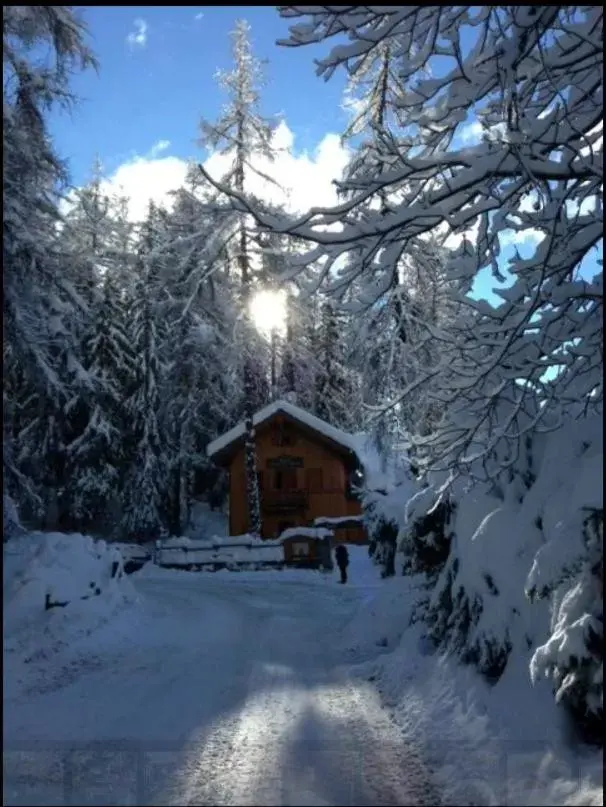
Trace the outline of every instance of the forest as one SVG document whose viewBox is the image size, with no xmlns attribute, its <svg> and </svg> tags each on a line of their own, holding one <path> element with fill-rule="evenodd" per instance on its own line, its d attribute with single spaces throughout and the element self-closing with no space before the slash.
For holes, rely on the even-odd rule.
<svg viewBox="0 0 606 807">
<path fill-rule="evenodd" d="M 350 154 L 334 206 L 297 212 L 255 196 L 259 157 L 270 160 L 276 121 L 261 115 L 264 65 L 255 57 L 250 25 L 240 20 L 232 33 L 233 64 L 219 78 L 224 104 L 216 119 L 199 121 L 200 160 L 191 162 L 185 183 L 162 206 L 150 202 L 143 221 L 131 220 L 127 198 L 108 193 L 101 160 L 94 162 L 87 184 L 76 187 L 49 133 L 48 111 L 78 104 L 70 88 L 74 73 L 97 68 L 84 20 L 72 6 L 4 8 L 3 203 L 3 492 L 5 541 L 28 530 L 82 533 L 112 541 L 144 541 L 182 535 L 196 501 L 224 507 L 227 480 L 205 455 L 207 444 L 238 422 L 246 421 L 250 512 L 258 512 L 252 414 L 270 401 L 283 397 L 345 431 L 370 433 L 385 466 L 382 482 L 368 478 L 361 494 L 376 561 L 391 575 L 419 575 L 425 591 L 414 611 L 433 642 L 496 683 L 512 658 L 531 650 L 529 677 L 551 677 L 555 700 L 568 710 L 584 737 L 597 742 L 603 715 L 603 555 L 602 444 L 603 388 L 602 254 L 603 12 L 598 6 L 370 7 L 278 7 L 287 31 L 282 47 L 323 51 L 316 62 L 318 93 L 336 71 L 346 73 L 350 123 L 341 134 Z M 284 322 L 264 331 L 250 312 L 260 292 L 284 308 Z M 230 156 L 228 173 L 213 177 L 204 167 L 204 150 Z M 491 283 L 497 303 L 477 295 L 478 280 Z M 53 54 L 45 64 L 36 58 L 41 48 Z"/>
</svg>

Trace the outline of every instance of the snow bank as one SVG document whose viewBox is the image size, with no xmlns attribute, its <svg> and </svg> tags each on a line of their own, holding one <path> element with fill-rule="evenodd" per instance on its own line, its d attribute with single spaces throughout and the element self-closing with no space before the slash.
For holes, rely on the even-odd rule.
<svg viewBox="0 0 606 807">
<path fill-rule="evenodd" d="M 524 589 L 525 575 L 544 539 L 537 527 L 520 519 L 519 507 L 510 502 L 500 502 L 482 486 L 477 486 L 466 492 L 458 491 L 456 508 L 453 519 L 454 545 L 430 595 L 428 603 L 428 618 L 433 636 L 492 679 L 501 674 L 510 652 L 523 653 L 545 635 L 548 624 L 548 613 L 546 607 L 533 607 L 526 597 Z M 445 598 L 452 603 L 451 608 L 445 607 Z"/>
<path fill-rule="evenodd" d="M 586 550 L 583 540 L 583 523 L 587 516 L 587 511 L 592 508 L 603 509 L 603 423 L 601 418 L 588 418 L 572 422 L 562 429 L 550 436 L 537 479 L 528 495 L 527 508 L 532 508 L 536 517 L 540 517 L 547 542 L 537 553 L 528 581 L 528 590 L 548 591 L 577 567 Z"/>
<path fill-rule="evenodd" d="M 395 649 L 404 633 L 408 628 L 415 601 L 422 595 L 421 578 L 397 577 L 382 580 L 378 569 L 370 560 L 366 551 L 366 564 L 370 570 L 365 576 L 367 584 L 366 593 L 360 608 L 343 632 L 341 647 L 349 656 L 353 662 L 375 657 L 379 651 Z M 358 580 L 360 576 L 352 569 L 350 574 L 352 582 Z M 350 562 L 354 559 L 350 553 Z"/>
<path fill-rule="evenodd" d="M 560 695 L 576 680 L 579 713 L 601 707 L 602 655 L 591 650 L 591 643 L 601 645 L 602 608 L 596 569 L 601 565 L 602 541 L 595 541 L 591 550 L 586 533 L 586 523 L 590 513 L 602 511 L 602 423 L 600 418 L 571 418 L 554 432 L 527 437 L 515 465 L 494 482 L 473 484 L 461 477 L 447 491 L 450 511 L 446 534 L 439 536 L 444 552 L 438 553 L 434 579 L 420 560 L 436 546 L 431 530 L 416 540 L 414 533 L 435 504 L 441 480 L 414 495 L 407 506 L 399 537 L 400 547 L 412 557 L 408 567 L 425 573 L 431 586 L 423 616 L 435 641 L 478 669 L 494 682 L 503 672 L 510 656 L 530 662 L 535 651 L 532 673 L 535 678 L 541 673 L 552 674 Z M 389 494 L 375 504 L 378 515 L 389 514 Z M 572 674 L 580 658 L 585 668 L 581 675 Z M 592 692 L 584 703 L 581 689 Z M 555 610 L 550 628 L 549 605 Z M 582 580 L 583 592 L 575 589 Z"/>
<path fill-rule="evenodd" d="M 560 723 L 567 714 L 555 707 L 553 693 L 569 707 L 585 736 L 591 739 L 602 726 L 603 692 L 603 605 L 601 600 L 603 545 L 603 428 L 601 418 L 572 416 L 554 432 L 526 436 L 515 464 L 496 481 L 471 485 L 468 479 L 458 479 L 448 490 L 449 517 L 439 536 L 443 550 L 433 574 L 419 562 L 407 566 L 423 573 L 424 586 L 415 602 L 396 590 L 399 584 L 404 592 L 410 581 L 397 579 L 360 614 L 362 639 L 346 638 L 363 659 L 377 642 L 386 649 L 400 641 L 397 651 L 379 660 L 371 673 L 393 697 L 403 723 L 417 724 L 414 731 L 433 733 L 424 716 L 409 713 L 415 702 L 437 704 L 428 718 L 443 727 L 465 716 L 460 735 L 449 737 L 477 759 L 490 792 L 452 796 L 452 803 L 489 803 L 532 804 L 597 803 L 601 778 L 594 775 L 597 755 L 588 751 L 589 791 L 576 789 L 574 768 L 582 763 L 567 750 Z M 399 527 L 398 545 L 404 553 L 413 553 L 417 561 L 436 544 L 432 530 L 420 530 L 421 540 L 414 540 L 415 529 L 431 512 L 444 479 L 434 479 L 431 487 L 414 492 L 414 483 L 402 487 L 414 495 L 398 495 L 396 487 L 366 494 L 370 522 L 377 527 L 391 523 Z M 498 790 L 493 771 L 499 768 L 519 771 L 507 779 L 508 795 Z M 465 753 L 450 767 L 459 782 L 474 772 L 465 767 Z M 423 618 L 413 629 L 405 626 L 420 614 Z M 568 773 L 560 778 L 557 767 L 568 767 Z M 523 781 L 541 783 L 527 790 Z M 486 681 L 473 674 L 477 668 L 486 676 Z M 460 666 L 460 660 L 474 665 L 470 670 Z M 466 740 L 464 725 L 474 726 Z M 452 715 L 441 714 L 440 702 Z M 421 660 L 432 654 L 432 665 Z"/>
<path fill-rule="evenodd" d="M 544 681 L 533 687 L 528 676 L 528 654 L 514 658 L 495 687 L 487 685 L 471 667 L 461 667 L 455 659 L 437 651 L 434 644 L 425 639 L 423 623 L 410 624 L 418 599 L 422 594 L 422 578 L 397 577 L 382 583 L 374 595 L 363 599 L 357 613 L 343 633 L 343 648 L 351 658 L 350 675 L 375 684 L 393 719 L 413 746 L 419 747 L 424 760 L 431 769 L 443 805 L 472 804 L 501 805 L 599 805 L 603 804 L 601 755 L 593 751 L 572 752 L 567 746 L 562 724 L 562 713 L 554 708 L 550 685 Z"/>
<path fill-rule="evenodd" d="M 136 602 L 137 598 L 132 584 L 124 574 L 122 556 L 117 548 L 84 535 L 33 532 L 7 542 L 4 547 L 3 582 L 4 628 L 4 655 L 36 653 L 38 657 L 51 653 L 100 627 L 122 609 Z"/>
</svg>

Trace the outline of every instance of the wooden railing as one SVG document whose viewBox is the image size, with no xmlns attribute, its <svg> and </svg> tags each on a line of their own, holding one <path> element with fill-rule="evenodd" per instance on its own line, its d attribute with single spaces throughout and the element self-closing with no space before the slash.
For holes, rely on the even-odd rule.
<svg viewBox="0 0 606 807">
<path fill-rule="evenodd" d="M 284 511 L 302 509 L 307 508 L 308 498 L 308 494 L 306 490 L 302 489 L 290 489 L 288 490 L 263 490 L 261 493 L 261 500 L 262 508 L 269 511 Z"/>
</svg>

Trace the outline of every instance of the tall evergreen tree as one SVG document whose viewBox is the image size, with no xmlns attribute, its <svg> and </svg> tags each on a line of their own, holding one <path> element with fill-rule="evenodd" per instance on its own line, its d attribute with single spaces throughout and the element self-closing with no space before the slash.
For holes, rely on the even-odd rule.
<svg viewBox="0 0 606 807">
<path fill-rule="evenodd" d="M 320 306 L 320 319 L 317 331 L 317 348 L 318 368 L 315 381 L 315 414 L 342 429 L 352 431 L 360 427 L 361 412 L 360 405 L 360 388 L 357 374 L 351 365 L 345 343 L 347 332 L 345 315 L 337 309 L 332 300 L 326 298 Z"/>
<path fill-rule="evenodd" d="M 70 7 L 10 6 L 3 11 L 3 37 L 4 102 L 3 109 L 3 350 L 5 386 L 14 398 L 9 404 L 10 419 L 4 418 L 4 439 L 11 447 L 4 452 L 5 483 L 20 502 L 29 504 L 29 515 L 52 527 L 55 514 L 54 500 L 63 482 L 63 407 L 71 392 L 72 385 L 85 381 L 70 322 L 77 319 L 80 303 L 65 273 L 66 261 L 57 238 L 59 204 L 67 179 L 64 165 L 53 149 L 46 119 L 49 110 L 72 101 L 68 86 L 71 73 L 95 63 L 84 41 L 85 29 Z M 43 63 L 37 57 L 39 49 L 48 48 L 52 57 Z"/>
<path fill-rule="evenodd" d="M 119 529 L 121 513 L 121 493 L 124 480 L 125 451 L 123 447 L 126 435 L 130 429 L 124 405 L 125 392 L 132 381 L 134 369 L 134 357 L 127 330 L 126 315 L 118 274 L 109 268 L 105 275 L 100 293 L 100 299 L 95 307 L 92 325 L 87 336 L 85 348 L 87 367 L 95 382 L 94 395 L 86 402 L 88 419 L 85 428 L 71 443 L 68 452 L 72 469 L 70 485 L 74 520 L 79 529 L 96 531 L 106 535 L 115 534 Z"/>
<path fill-rule="evenodd" d="M 126 408 L 130 424 L 129 434 L 130 444 L 126 446 L 128 470 L 125 482 L 123 526 L 127 534 L 138 541 L 151 540 L 166 528 L 167 516 L 162 505 L 167 482 L 167 465 L 164 440 L 159 425 L 161 398 L 162 371 L 158 327 L 161 323 L 160 310 L 161 290 L 159 286 L 159 255 L 161 251 L 159 223 L 160 216 L 154 205 L 150 204 L 148 215 L 141 228 L 136 266 L 136 275 L 129 307 L 129 333 L 134 353 L 134 374 Z"/>
<path fill-rule="evenodd" d="M 231 72 L 220 74 L 220 85 L 226 90 L 229 100 L 222 116 L 214 123 L 203 121 L 201 125 L 204 144 L 230 155 L 233 164 L 222 182 L 226 187 L 241 193 L 249 189 L 247 182 L 251 175 L 258 172 L 252 163 L 257 155 L 272 159 L 270 124 L 261 116 L 259 109 L 262 69 L 261 62 L 253 56 L 249 34 L 250 26 L 242 20 L 237 23 L 232 35 L 234 68 Z M 255 369 L 255 361 L 250 351 L 246 350 L 243 360 L 243 407 L 246 432 L 245 443 L 247 498 L 251 533 L 261 534 L 261 516 L 257 475 L 253 418 L 256 402 L 259 398 L 259 383 L 265 374 Z M 244 344 L 254 344 L 255 336 L 249 313 L 255 278 L 256 234 L 252 223 L 244 214 L 237 214 L 234 224 L 234 238 L 230 247 L 230 254 L 238 271 L 241 287 L 241 305 L 243 314 Z"/>
</svg>

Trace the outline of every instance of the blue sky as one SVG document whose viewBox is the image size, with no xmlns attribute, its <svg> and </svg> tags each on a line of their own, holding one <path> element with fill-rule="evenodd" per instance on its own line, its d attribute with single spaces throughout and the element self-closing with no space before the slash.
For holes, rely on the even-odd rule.
<svg viewBox="0 0 606 807">
<path fill-rule="evenodd" d="M 267 61 L 267 84 L 262 93 L 262 111 L 268 116 L 281 115 L 294 139 L 293 157 L 281 161 L 278 179 L 295 188 L 303 210 L 312 204 L 327 205 L 335 201 L 330 179 L 339 174 L 347 155 L 339 145 L 338 134 L 344 130 L 348 114 L 341 108 L 345 79 L 344 71 L 336 71 L 328 83 L 316 76 L 313 58 L 326 53 L 327 44 L 296 49 L 276 46 L 276 40 L 287 36 L 288 26 L 273 7 L 126 7 L 87 7 L 82 12 L 90 33 L 90 44 L 100 63 L 99 73 L 90 70 L 73 78 L 72 89 L 80 100 L 71 114 L 55 113 L 50 124 L 60 155 L 68 159 L 73 183 L 80 186 L 89 176 L 94 157 L 100 155 L 106 174 L 115 176 L 130 197 L 139 196 L 137 210 L 140 215 L 150 195 L 160 202 L 168 190 L 181 185 L 187 158 L 206 156 L 197 144 L 199 118 L 216 119 L 225 99 L 215 80 L 216 69 L 232 67 L 230 33 L 239 17 L 251 23 L 254 54 Z M 475 293 L 495 303 L 499 300 L 489 291 L 497 284 L 487 271 L 476 282 Z M 504 263 L 513 255 L 513 243 L 503 248 L 502 259 Z M 518 245 L 522 254 L 533 249 L 532 241 Z M 590 259 L 588 275 L 592 275 L 596 265 Z"/>
<path fill-rule="evenodd" d="M 344 77 L 338 74 L 328 84 L 316 77 L 313 64 L 314 48 L 294 49 L 278 47 L 274 42 L 287 34 L 287 24 L 272 7 L 88 7 L 82 11 L 89 28 L 91 45 L 100 62 L 99 74 L 89 71 L 76 77 L 71 86 L 81 100 L 71 115 L 56 115 L 51 125 L 60 153 L 69 158 L 73 181 L 78 185 L 88 176 L 95 153 L 99 153 L 109 174 L 134 155 L 145 155 L 158 141 L 170 141 L 170 154 L 182 158 L 202 155 L 195 143 L 200 116 L 214 118 L 219 114 L 223 100 L 214 78 L 216 68 L 230 68 L 231 62 L 229 34 L 238 18 L 244 17 L 251 24 L 254 50 L 258 57 L 271 60 L 267 70 L 268 83 L 263 93 L 263 111 L 268 115 L 283 113 L 291 130 L 296 133 L 296 149 L 313 149 L 327 132 L 340 132 L 347 118 L 340 108 Z"/>
</svg>

